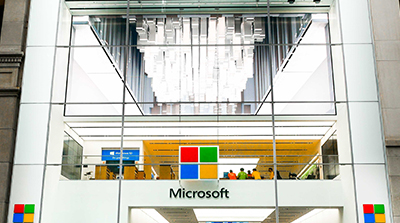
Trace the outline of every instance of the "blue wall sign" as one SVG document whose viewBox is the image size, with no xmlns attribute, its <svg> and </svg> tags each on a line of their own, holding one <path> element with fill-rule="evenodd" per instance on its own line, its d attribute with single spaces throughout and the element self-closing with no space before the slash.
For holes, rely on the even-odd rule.
<svg viewBox="0 0 400 223">
<path fill-rule="evenodd" d="M 120 160 L 120 154 L 121 156 L 120 150 L 102 150 L 102 161 L 119 160 Z M 123 153 L 123 160 L 139 161 L 139 155 L 140 151 L 138 150 L 124 150 Z"/>
</svg>

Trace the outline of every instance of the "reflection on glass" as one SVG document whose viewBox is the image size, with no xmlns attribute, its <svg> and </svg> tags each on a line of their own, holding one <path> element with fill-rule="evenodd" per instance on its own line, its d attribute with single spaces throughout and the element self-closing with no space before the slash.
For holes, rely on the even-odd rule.
<svg viewBox="0 0 400 223">
<path fill-rule="evenodd" d="M 336 114 L 335 103 L 333 102 L 325 102 L 321 103 L 317 102 L 308 102 L 290 103 L 276 102 L 274 105 L 274 111 L 276 115 L 334 115 Z"/>
<path fill-rule="evenodd" d="M 182 103 L 178 102 L 172 103 L 137 103 L 139 106 L 144 107 L 148 106 L 148 110 L 145 109 L 145 114 L 152 115 L 212 115 L 216 114 L 225 115 L 253 115 L 259 103 L 248 102 L 244 101 L 245 102 L 231 102 L 209 103 Z M 135 115 L 134 109 L 137 104 L 127 104 L 126 108 L 127 110 L 126 115 Z M 270 107 L 270 105 L 265 105 L 265 107 Z M 259 114 L 265 114 L 260 112 Z M 271 114 L 271 112 L 268 113 Z"/>
<path fill-rule="evenodd" d="M 322 160 L 324 164 L 338 164 L 339 162 L 338 156 L 337 139 L 336 133 L 334 133 L 322 146 Z M 337 165 L 324 165 L 323 167 L 323 171 L 324 179 L 333 179 L 339 175 L 339 166 Z"/>
<path fill-rule="evenodd" d="M 122 103 L 101 103 L 97 104 L 66 104 L 65 107 L 65 115 L 68 116 L 121 116 L 122 114 Z"/>
<path fill-rule="evenodd" d="M 79 144 L 72 138 L 66 133 L 64 133 L 64 141 L 62 162 L 61 175 L 67 179 L 72 180 L 76 180 L 81 179 L 82 165 L 81 167 L 82 161 L 83 147 Z"/>
</svg>

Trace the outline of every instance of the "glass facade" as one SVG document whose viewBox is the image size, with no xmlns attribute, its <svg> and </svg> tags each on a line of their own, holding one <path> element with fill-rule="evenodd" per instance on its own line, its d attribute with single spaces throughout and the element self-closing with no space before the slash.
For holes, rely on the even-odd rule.
<svg viewBox="0 0 400 223">
<path fill-rule="evenodd" d="M 391 222 L 381 125 L 371 41 L 365 36 L 370 36 L 368 9 L 351 14 L 348 10 L 358 5 L 338 0 L 304 1 L 292 3 L 277 0 L 243 1 L 108 1 L 101 2 L 36 0 L 32 2 L 18 137 L 14 170 L 30 177 L 15 176 L 10 204 L 36 203 L 35 222 L 333 222 L 366 222 L 365 205 L 383 204 L 384 213 L 375 217 L 376 222 Z M 18 192 L 19 187 L 31 181 L 36 194 Z M 51 23 L 41 15 L 43 2 L 49 3 Z M 47 28 L 38 39 L 39 23 L 44 21 Z M 357 21 L 361 29 L 355 34 L 350 22 Z"/>
</svg>

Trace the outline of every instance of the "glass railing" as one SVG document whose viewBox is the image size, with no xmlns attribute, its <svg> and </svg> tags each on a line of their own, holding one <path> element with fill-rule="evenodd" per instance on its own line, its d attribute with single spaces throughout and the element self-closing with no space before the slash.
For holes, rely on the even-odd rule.
<svg viewBox="0 0 400 223">
<path fill-rule="evenodd" d="M 177 155 L 137 155 L 124 153 L 122 164 L 119 160 L 121 155 L 94 155 L 72 156 L 63 156 L 63 163 L 51 165 L 61 166 L 61 180 L 171 180 L 276 180 L 318 180 L 329 180 L 338 179 L 340 174 L 340 165 L 345 165 L 338 162 L 338 155 L 280 155 L 276 156 L 277 163 L 273 164 L 273 155 L 222 155 L 217 163 L 179 163 Z M 66 160 L 81 160 L 81 163 L 64 162 Z M 321 160 L 330 161 L 324 163 Z"/>
</svg>

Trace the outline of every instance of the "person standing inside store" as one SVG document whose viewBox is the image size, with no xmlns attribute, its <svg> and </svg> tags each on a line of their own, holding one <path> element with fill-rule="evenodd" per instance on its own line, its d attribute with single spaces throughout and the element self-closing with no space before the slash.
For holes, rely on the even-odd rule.
<svg viewBox="0 0 400 223">
<path fill-rule="evenodd" d="M 239 180 L 243 180 L 247 179 L 248 176 L 247 175 L 244 171 L 244 168 L 241 168 L 239 173 L 238 174 L 238 178 Z"/>
<path fill-rule="evenodd" d="M 274 179 L 274 172 L 272 168 L 270 168 L 268 169 L 269 175 L 269 179 Z"/>
<path fill-rule="evenodd" d="M 231 169 L 228 175 L 228 178 L 231 180 L 236 180 L 237 178 L 236 174 L 234 173 L 233 172 Z"/>
<path fill-rule="evenodd" d="M 248 175 L 248 179 L 253 179 L 253 177 L 250 170 L 248 170 L 247 177 Z"/>
<path fill-rule="evenodd" d="M 268 170 L 270 175 L 270 179 L 274 179 L 274 172 L 272 168 L 269 168 Z M 277 171 L 276 169 L 277 179 L 282 179 L 282 178 L 278 170 Z"/>
<path fill-rule="evenodd" d="M 253 179 L 257 180 L 261 180 L 261 176 L 260 172 L 257 171 L 256 168 L 254 168 L 252 174 Z"/>
</svg>

